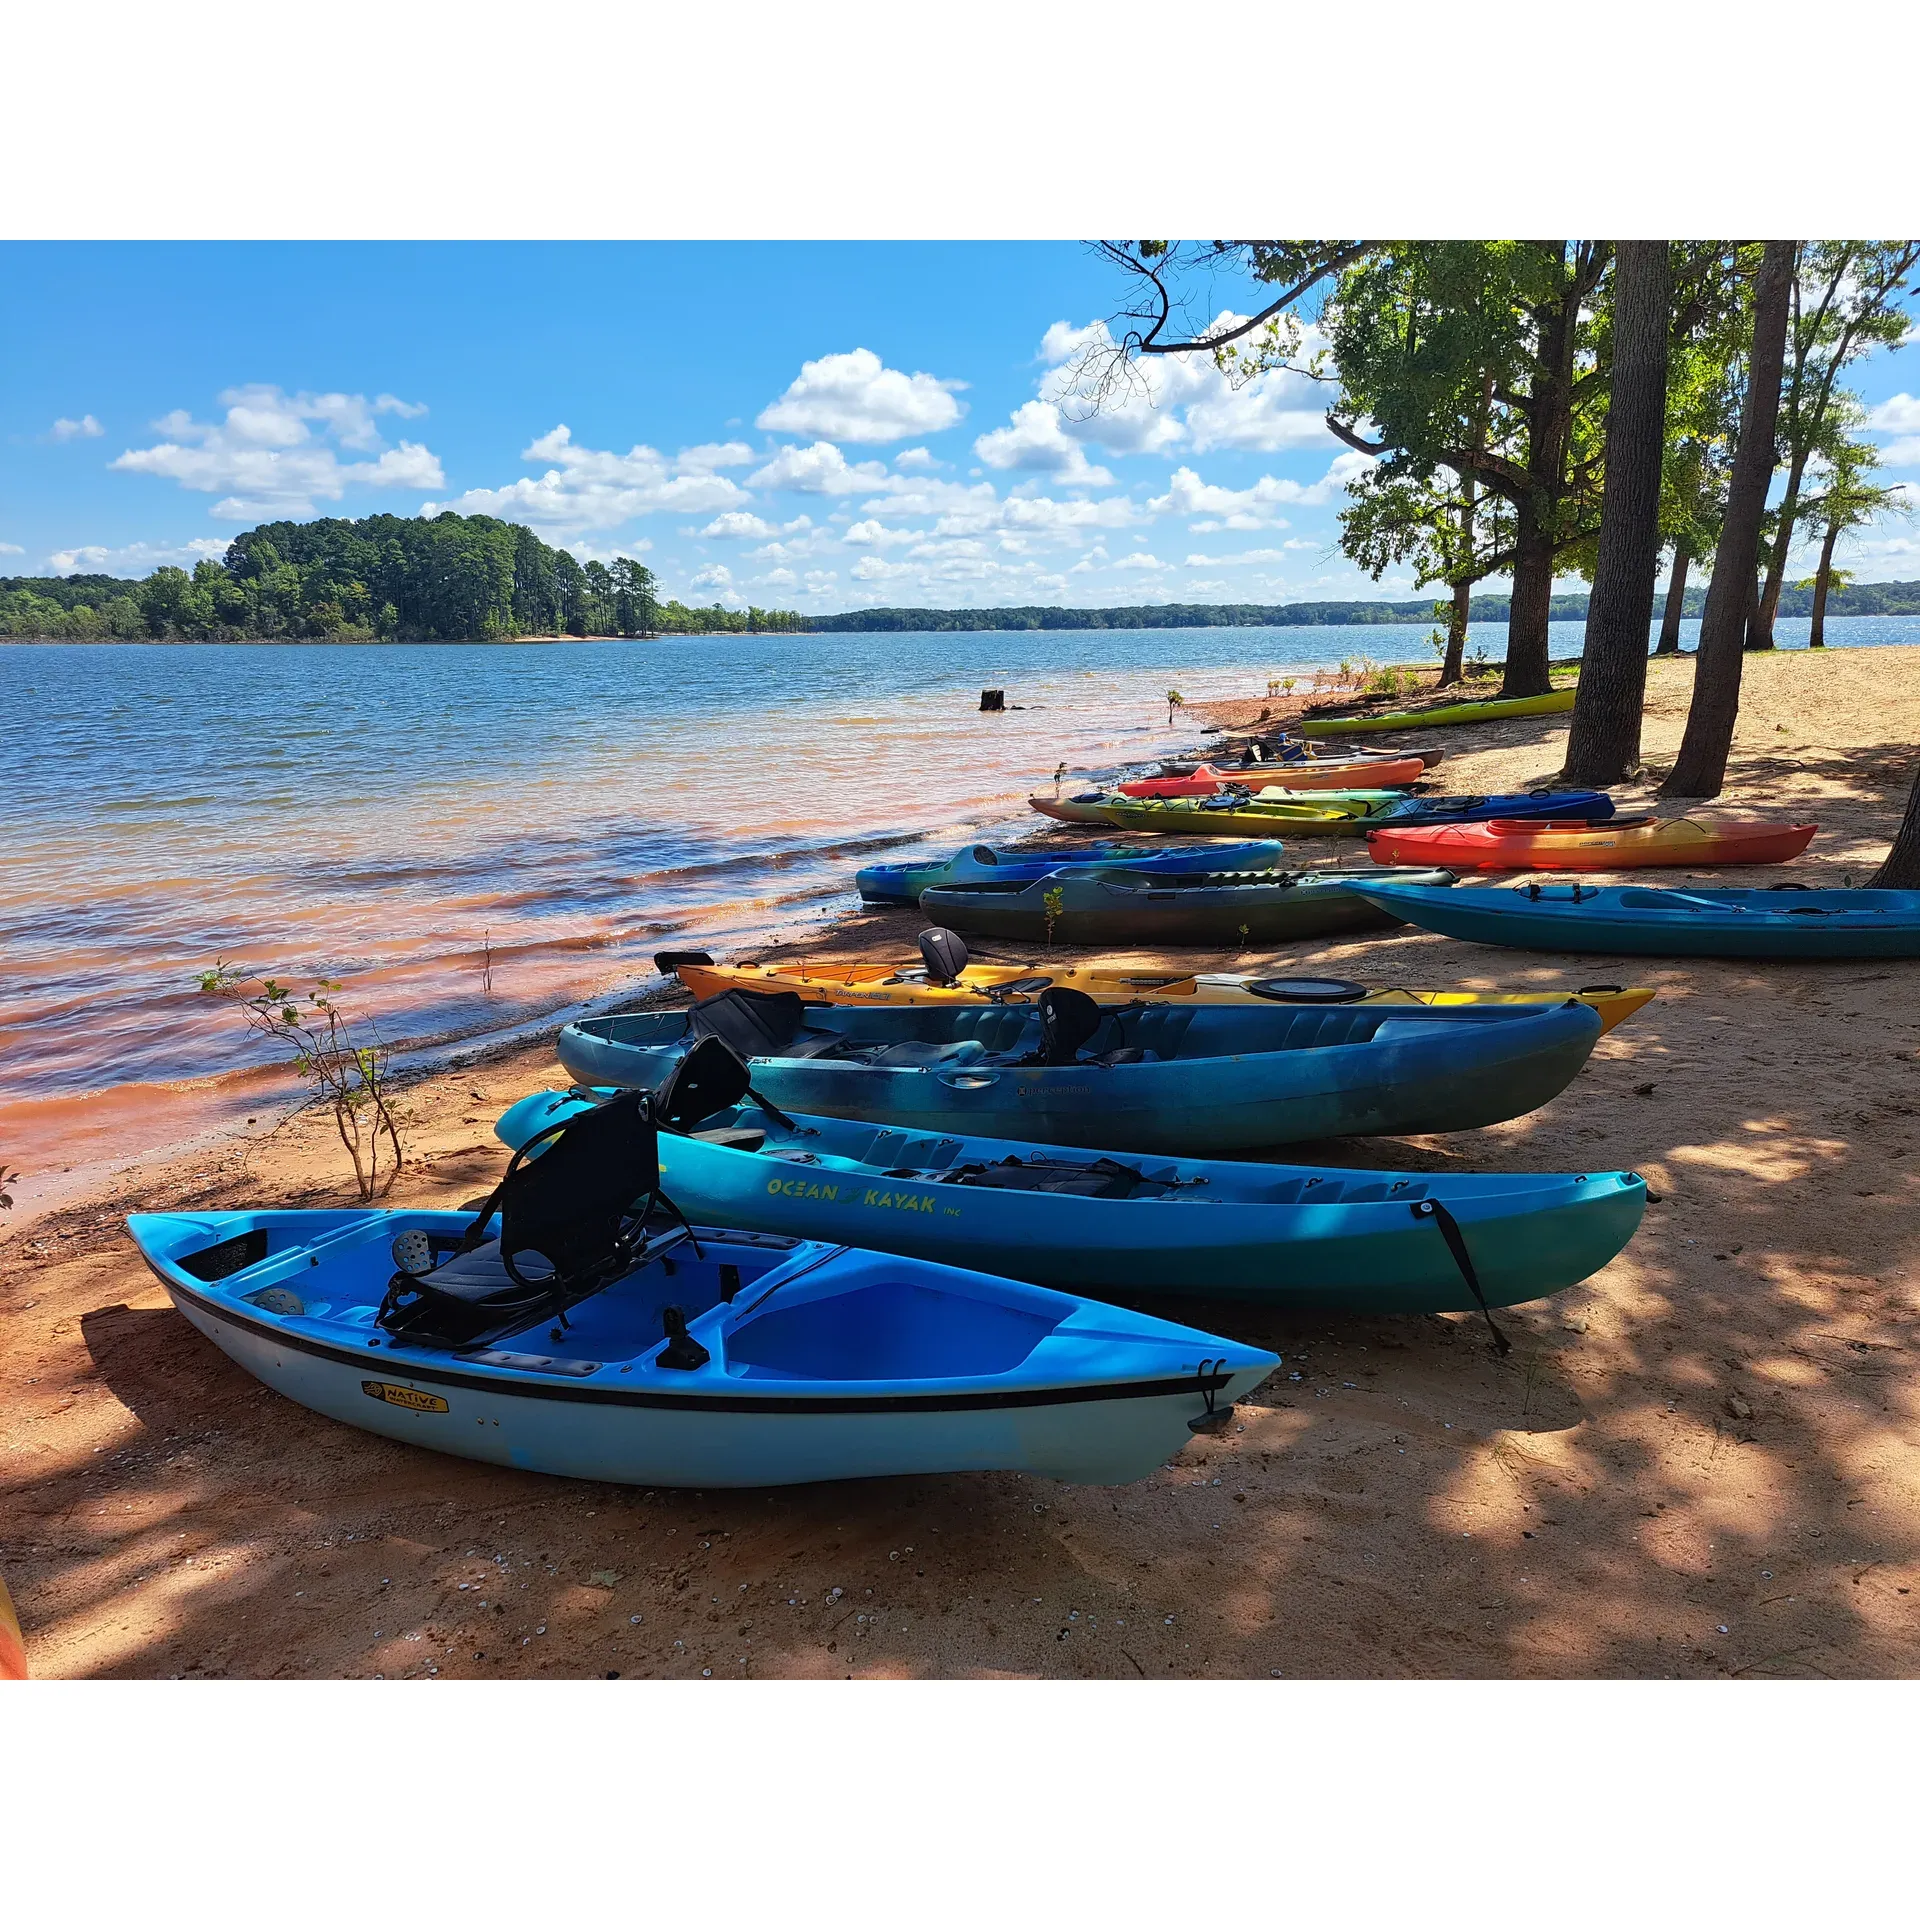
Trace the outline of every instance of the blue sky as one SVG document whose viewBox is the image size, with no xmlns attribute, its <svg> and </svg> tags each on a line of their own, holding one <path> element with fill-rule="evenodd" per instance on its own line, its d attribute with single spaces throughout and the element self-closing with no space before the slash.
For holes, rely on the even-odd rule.
<svg viewBox="0 0 1920 1920">
<path fill-rule="evenodd" d="M 1236 393 L 1198 356 L 1156 365 L 1157 393 L 1085 423 L 1056 404 L 1066 357 L 1118 300 L 1112 273 L 1076 243 L 779 244 L 93 244 L 5 246 L 0 409 L 0 572 L 144 571 L 220 552 L 235 533 L 266 518 L 458 509 L 522 521 L 583 557 L 641 554 L 676 598 L 827 611 L 862 605 L 1114 604 L 1410 595 L 1408 575 L 1371 582 L 1336 554 L 1343 479 L 1362 462 L 1324 430 L 1324 392 L 1300 377 L 1271 373 Z M 1893 475 L 1920 484 L 1920 357 L 1911 348 L 1855 369 Z M 1920 577 L 1920 536 L 1897 520 L 1857 536 L 1849 561 L 1861 578 Z M 1221 281 L 1220 307 L 1251 311 L 1255 290 Z"/>
</svg>

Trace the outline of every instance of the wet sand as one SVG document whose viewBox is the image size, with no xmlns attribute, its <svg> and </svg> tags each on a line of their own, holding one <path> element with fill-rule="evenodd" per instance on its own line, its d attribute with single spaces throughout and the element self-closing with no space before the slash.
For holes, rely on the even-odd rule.
<svg viewBox="0 0 1920 1920">
<path fill-rule="evenodd" d="M 1658 999 L 1601 1043 L 1574 1087 L 1538 1114 L 1472 1135 L 1348 1143 L 1279 1157 L 1401 1169 L 1641 1169 L 1658 1198 L 1631 1247 L 1585 1285 L 1503 1316 L 1516 1348 L 1503 1362 L 1470 1316 L 1356 1319 L 1186 1305 L 1176 1314 L 1283 1351 L 1287 1362 L 1226 1432 L 1133 1487 L 1089 1490 L 1001 1475 L 701 1495 L 560 1482 L 455 1461 L 333 1425 L 260 1388 L 172 1313 L 120 1229 L 130 1207 L 345 1203 L 344 1160 L 317 1118 L 182 1154 L 0 1237 L 0 1559 L 41 1675 L 735 1676 L 1902 1675 L 1920 1672 L 1920 1261 L 1910 1160 L 1920 1143 L 1920 1014 L 1910 966 L 1575 960 L 1467 947 L 1406 931 L 1251 955 L 1170 953 L 1175 965 L 1279 964 L 1404 984 L 1565 985 L 1622 977 L 1658 986 Z M 1726 804 L 1824 823 L 1795 879 L 1864 881 L 1899 821 L 1920 733 L 1920 649 L 1753 659 Z M 395 1199 L 457 1201 L 486 1188 L 506 1159 L 489 1127 L 508 1100 L 563 1078 L 544 1044 L 480 1056 L 409 1088 L 417 1154 Z M 1557 770 L 1562 717 L 1422 736 L 1448 749 L 1437 783 L 1453 792 L 1509 790 Z M 866 914 L 825 929 L 804 950 L 849 955 L 910 951 L 918 915 Z M 1657 774 L 1678 745 L 1691 663 L 1654 664 L 1646 749 Z M 1360 843 L 1319 842 L 1304 864 L 1358 863 Z"/>
</svg>

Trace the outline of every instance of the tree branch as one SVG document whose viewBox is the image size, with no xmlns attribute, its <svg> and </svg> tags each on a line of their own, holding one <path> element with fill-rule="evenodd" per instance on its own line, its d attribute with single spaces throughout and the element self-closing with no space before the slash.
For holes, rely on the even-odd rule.
<svg viewBox="0 0 1920 1920">
<path fill-rule="evenodd" d="M 1315 285 L 1364 256 L 1380 243 L 1362 242 L 1346 246 L 1248 320 L 1227 331 L 1175 342 L 1159 342 L 1158 336 L 1167 319 L 1167 296 L 1156 274 L 1142 264 L 1135 269 L 1153 279 L 1160 290 L 1161 312 L 1150 331 L 1139 339 L 1138 352 L 1156 354 L 1210 351 L 1247 335 L 1298 300 Z"/>
<path fill-rule="evenodd" d="M 1328 428 L 1337 437 L 1354 450 L 1370 456 L 1377 456 L 1386 450 L 1387 442 L 1368 442 L 1334 416 L 1330 410 L 1325 417 Z"/>
</svg>

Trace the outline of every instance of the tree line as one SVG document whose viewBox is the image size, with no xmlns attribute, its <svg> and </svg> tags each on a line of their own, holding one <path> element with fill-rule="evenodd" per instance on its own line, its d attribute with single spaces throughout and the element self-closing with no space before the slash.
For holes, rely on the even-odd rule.
<svg viewBox="0 0 1920 1920">
<path fill-rule="evenodd" d="M 1571 572 L 1591 581 L 1584 654 L 1564 776 L 1577 785 L 1611 785 L 1638 768 L 1650 623 L 1662 552 L 1672 556 L 1664 645 L 1675 648 L 1692 565 L 1708 565 L 1693 694 L 1684 740 L 1663 792 L 1698 799 L 1720 792 L 1737 712 L 1743 655 L 1772 647 L 1796 543 L 1817 539 L 1820 556 L 1806 590 L 1817 644 L 1837 599 L 1834 553 L 1844 532 L 1902 507 L 1902 490 L 1875 484 L 1876 449 L 1858 437 L 1866 412 L 1844 375 L 1866 352 L 1904 339 L 1920 241 L 1106 242 L 1102 243 L 1130 295 L 1104 336 L 1090 340 L 1071 372 L 1083 411 L 1096 414 L 1137 389 L 1139 362 L 1160 354 L 1205 353 L 1237 383 L 1282 366 L 1325 384 L 1331 431 L 1373 463 L 1352 483 L 1341 518 L 1343 551 L 1378 578 L 1388 565 L 1412 565 L 1418 582 L 1447 588 L 1450 616 L 1443 679 L 1457 678 L 1474 585 L 1496 574 L 1510 578 L 1504 693 L 1546 692 L 1554 578 Z M 1223 264 L 1277 292 L 1249 319 L 1192 330 L 1181 323 Z"/>
<path fill-rule="evenodd" d="M 239 535 L 219 560 L 203 559 L 192 568 L 162 567 L 140 581 L 93 575 L 0 581 L 0 634 L 56 639 L 398 642 L 490 641 L 542 634 L 643 637 L 660 633 L 794 631 L 805 625 L 797 614 L 749 607 L 744 613 L 658 600 L 653 572 L 632 557 L 581 563 L 567 550 L 550 547 L 529 529 L 491 518 L 448 513 L 428 520 L 395 516 L 268 523 Z"/>
</svg>

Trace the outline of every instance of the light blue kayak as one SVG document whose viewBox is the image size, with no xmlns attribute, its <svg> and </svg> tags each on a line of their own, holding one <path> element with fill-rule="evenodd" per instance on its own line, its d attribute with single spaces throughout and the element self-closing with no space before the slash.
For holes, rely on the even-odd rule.
<svg viewBox="0 0 1920 1920">
<path fill-rule="evenodd" d="M 1602 1029 L 1601 1016 L 1585 1004 L 1384 1007 L 1377 1004 L 1213 1006 L 1134 1003 L 1103 1009 L 1083 995 L 1049 987 L 1032 1003 L 979 1006 L 804 1005 L 797 994 L 721 993 L 692 1010 L 618 1015 L 573 1022 L 560 1031 L 558 1054 L 579 1085 L 652 1088 L 663 1084 L 692 1040 L 711 1032 L 751 1065 L 755 1090 L 784 1109 L 910 1128 L 1119 1150 L 1210 1154 L 1259 1152 L 1287 1142 L 1351 1135 L 1444 1132 L 1494 1124 L 1533 1110 L 1560 1093 L 1583 1065 Z"/>
<path fill-rule="evenodd" d="M 873 865 L 860 869 L 855 877 L 863 903 L 870 905 L 913 905 L 928 888 L 984 879 L 1027 882 L 1059 871 L 1114 864 L 1161 875 L 1203 871 L 1266 871 L 1277 867 L 1285 851 L 1279 840 L 1247 841 L 1224 852 L 1218 839 L 1202 845 L 1153 851 L 1136 842 L 1131 846 L 1107 842 L 1042 850 L 1026 847 L 995 849 L 982 843 L 939 858 Z"/>
<path fill-rule="evenodd" d="M 570 1309 L 566 1319 L 526 1325 L 498 1348 L 464 1352 L 410 1344 L 375 1321 L 411 1233 L 451 1271 L 473 1214 L 362 1209 L 318 1212 L 202 1212 L 131 1215 L 128 1229 L 183 1317 L 255 1377 L 307 1408 L 377 1434 L 503 1467 L 631 1484 L 730 1488 L 888 1475 L 1012 1469 L 1090 1485 L 1143 1478 L 1224 1415 L 1277 1364 L 1273 1353 L 1058 1291 L 896 1255 L 708 1226 Z M 673 1308 L 685 1319 L 678 1333 L 662 1331 Z"/>
<path fill-rule="evenodd" d="M 708 1116 L 692 1136 L 662 1130 L 659 1145 L 663 1187 L 693 1216 L 768 1233 L 797 1233 L 958 1263 L 1031 1283 L 1101 1296 L 1237 1297 L 1287 1307 L 1374 1313 L 1458 1312 L 1479 1306 L 1430 1205 L 1437 1200 L 1458 1226 L 1486 1305 L 1505 1306 L 1559 1292 L 1601 1269 L 1628 1243 L 1643 1216 L 1646 1188 L 1638 1174 L 1406 1174 L 1097 1153 L 794 1114 L 791 1127 L 746 1103 Z M 528 1095 L 496 1123 L 498 1137 L 515 1149 L 593 1096 L 577 1089 Z"/>
<path fill-rule="evenodd" d="M 1519 887 L 1455 886 L 1442 897 L 1417 888 L 1404 896 L 1355 879 L 1349 890 L 1370 897 L 1414 925 L 1466 941 L 1540 951 L 1630 955 L 1784 959 L 1920 957 L 1920 890 L 1767 888 L 1763 889 L 1529 884 Z"/>
</svg>

